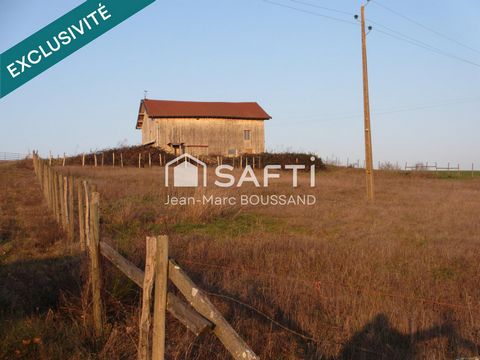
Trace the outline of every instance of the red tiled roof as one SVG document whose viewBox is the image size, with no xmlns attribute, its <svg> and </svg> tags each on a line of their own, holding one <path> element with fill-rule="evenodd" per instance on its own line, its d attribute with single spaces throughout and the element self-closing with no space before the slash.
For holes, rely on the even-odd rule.
<svg viewBox="0 0 480 360">
<path fill-rule="evenodd" d="M 237 103 L 229 102 L 205 102 L 175 101 L 159 100 L 143 99 L 141 105 L 143 104 L 149 117 L 158 118 L 225 118 L 238 119 L 261 120 L 271 119 L 270 115 L 263 110 L 257 102 L 241 102 Z"/>
</svg>

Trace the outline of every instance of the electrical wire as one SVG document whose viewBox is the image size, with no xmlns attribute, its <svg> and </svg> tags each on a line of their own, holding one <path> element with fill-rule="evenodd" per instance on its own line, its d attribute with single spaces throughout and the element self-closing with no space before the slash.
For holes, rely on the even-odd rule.
<svg viewBox="0 0 480 360">
<path fill-rule="evenodd" d="M 480 54 L 480 50 L 476 49 L 457 40 L 449 36 L 439 32 L 438 31 L 423 24 L 387 6 L 383 4 L 377 0 L 370 2 L 388 11 L 424 29 L 442 38 L 450 41 L 456 44 L 472 51 Z"/>
<path fill-rule="evenodd" d="M 460 61 L 464 63 L 472 65 L 480 68 L 480 63 L 475 62 L 458 56 L 453 54 L 448 53 L 440 49 L 410 37 L 406 35 L 395 35 L 395 33 L 402 34 L 396 31 L 388 30 L 391 32 L 381 30 L 377 28 L 375 31 L 382 34 L 393 38 L 410 44 L 424 49 L 440 55 Z M 380 24 L 376 23 L 378 25 L 388 29 L 388 28 Z"/>
<path fill-rule="evenodd" d="M 382 34 L 429 51 L 438 55 L 444 56 L 473 66 L 480 67 L 480 63 L 475 62 L 445 51 L 427 43 L 393 29 L 378 22 L 368 19 L 369 22 L 384 29 L 385 30 L 376 29 L 376 31 Z M 357 22 L 347 20 L 296 7 L 270 0 L 261 0 L 268 4 L 315 16 L 329 19 L 335 21 L 358 26 Z M 342 10 L 321 6 L 301 0 L 289 0 L 292 2 L 299 4 L 329 11 L 348 15 L 352 15 L 354 14 Z"/>
<path fill-rule="evenodd" d="M 262 0 L 263 2 L 280 7 L 281 7 L 299 12 L 300 12 L 324 18 L 335 21 L 345 23 L 349 23 L 347 24 L 358 26 L 358 23 L 351 21 L 331 16 L 322 14 L 304 9 L 288 5 L 274 1 L 270 0 Z"/>
<path fill-rule="evenodd" d="M 341 14 L 352 16 L 356 15 L 353 13 L 341 10 L 323 6 L 318 5 L 310 3 L 305 1 L 297 0 L 289 0 L 292 2 L 315 8 L 324 10 Z"/>
<path fill-rule="evenodd" d="M 389 108 L 382 109 L 380 110 L 372 111 L 372 115 L 384 115 L 398 113 L 415 111 L 424 110 L 435 108 L 460 104 L 464 104 L 480 102 L 480 96 L 475 98 L 468 98 L 449 100 L 427 104 L 421 104 L 409 106 L 404 106 Z M 328 118 L 328 120 L 323 122 L 328 122 L 338 120 L 349 119 L 353 119 L 363 117 L 363 112 L 352 112 L 350 113 L 324 114 L 320 115 L 323 118 Z M 289 118 L 304 119 L 319 119 L 318 115 L 305 116 L 292 114 L 292 115 L 285 116 Z"/>
</svg>

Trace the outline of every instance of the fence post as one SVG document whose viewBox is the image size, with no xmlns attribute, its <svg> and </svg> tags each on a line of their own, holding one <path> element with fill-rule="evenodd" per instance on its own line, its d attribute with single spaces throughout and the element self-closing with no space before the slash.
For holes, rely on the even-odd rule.
<svg viewBox="0 0 480 360">
<path fill-rule="evenodd" d="M 158 236 L 156 239 L 156 255 L 155 278 L 154 310 L 153 342 L 152 351 L 152 360 L 164 360 L 165 348 L 165 320 L 167 300 L 168 261 L 168 236 Z"/>
<path fill-rule="evenodd" d="M 70 239 L 73 243 L 75 236 L 74 205 L 74 179 L 72 175 L 70 175 L 68 179 L 68 221 L 69 219 L 68 227 L 68 231 Z"/>
<path fill-rule="evenodd" d="M 62 166 L 64 167 L 66 163 L 66 156 L 64 152 L 63 155 L 63 159 Z"/>
<path fill-rule="evenodd" d="M 61 174 L 57 174 L 59 187 L 58 185 L 58 188 L 59 192 L 58 197 L 60 212 L 60 223 L 62 227 L 63 230 L 65 230 L 65 209 L 64 204 L 65 206 L 64 199 L 64 184 L 63 177 Z"/>
<path fill-rule="evenodd" d="M 115 167 L 115 154 L 113 151 L 112 156 L 112 167 Z"/>
<path fill-rule="evenodd" d="M 124 164 L 123 166 L 123 155 L 124 154 L 120 153 L 121 166 L 123 169 Z"/>
<path fill-rule="evenodd" d="M 101 163 L 102 168 L 104 165 L 104 153 L 102 152 Z"/>
<path fill-rule="evenodd" d="M 52 197 L 53 201 L 52 205 L 55 218 L 58 224 L 59 219 L 58 216 L 59 209 L 58 211 L 57 189 L 58 183 L 58 179 L 56 175 L 56 173 L 52 167 L 51 169 L 51 173 L 52 191 Z"/>
<path fill-rule="evenodd" d="M 82 184 L 81 180 L 76 180 L 77 194 L 78 216 L 79 232 L 79 236 L 80 248 L 83 252 L 85 249 L 85 212 L 83 198 Z"/>
<path fill-rule="evenodd" d="M 97 155 L 95 152 L 94 157 L 94 167 L 97 167 Z"/>
<path fill-rule="evenodd" d="M 152 165 L 151 158 L 151 154 L 149 151 L 148 155 L 149 167 L 153 166 Z"/>
<path fill-rule="evenodd" d="M 90 200 L 89 202 L 90 196 L 89 187 L 87 181 L 83 181 L 84 194 L 85 204 L 84 222 L 85 226 L 85 244 L 87 248 L 89 248 L 90 242 Z"/>
<path fill-rule="evenodd" d="M 66 176 L 62 176 L 63 182 L 63 210 L 64 208 L 63 217 L 63 229 L 68 233 L 69 214 L 68 203 L 68 179 Z"/>
<path fill-rule="evenodd" d="M 99 242 L 99 192 L 92 192 L 90 202 L 90 242 L 89 246 L 91 281 L 92 289 L 93 311 L 93 315 L 95 335 L 99 337 L 103 336 L 104 318 L 102 298 L 102 272 L 100 259 Z"/>
<path fill-rule="evenodd" d="M 83 152 L 82 157 L 82 167 L 86 166 L 85 165 L 85 155 Z"/>
<path fill-rule="evenodd" d="M 46 187 L 47 185 L 47 192 L 48 196 L 47 200 L 49 208 L 51 209 L 53 208 L 52 204 L 53 204 L 52 199 L 52 195 L 51 176 L 51 169 L 50 167 L 46 165 L 46 170 L 47 182 Z"/>
<path fill-rule="evenodd" d="M 138 160 L 138 167 L 141 168 L 141 153 L 139 153 Z"/>
<path fill-rule="evenodd" d="M 138 360 L 151 360 L 150 351 L 150 341 L 151 319 L 151 310 L 152 292 L 154 283 L 156 266 L 156 259 L 157 241 L 155 237 L 146 237 L 146 254 L 144 278 L 142 289 L 143 289 L 141 315 L 140 319 L 139 332 Z"/>
</svg>

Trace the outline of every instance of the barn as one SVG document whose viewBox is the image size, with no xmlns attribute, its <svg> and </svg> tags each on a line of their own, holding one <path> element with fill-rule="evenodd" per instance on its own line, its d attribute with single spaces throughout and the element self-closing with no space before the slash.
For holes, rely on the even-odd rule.
<svg viewBox="0 0 480 360">
<path fill-rule="evenodd" d="M 188 153 L 195 155 L 212 155 L 235 156 L 242 154 L 257 154 L 265 151 L 265 140 L 264 121 L 272 118 L 255 102 L 201 102 L 142 99 L 140 105 L 136 128 L 142 131 L 142 144 L 158 147 L 175 154 Z"/>
</svg>

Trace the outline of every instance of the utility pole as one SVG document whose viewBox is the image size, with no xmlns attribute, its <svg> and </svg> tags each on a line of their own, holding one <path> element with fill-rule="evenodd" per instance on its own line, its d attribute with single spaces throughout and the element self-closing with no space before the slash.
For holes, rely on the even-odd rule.
<svg viewBox="0 0 480 360">
<path fill-rule="evenodd" d="M 367 197 L 369 201 L 373 201 L 374 197 L 373 163 L 372 148 L 371 135 L 370 112 L 369 97 L 368 74 L 367 58 L 366 39 L 365 10 L 365 6 L 364 3 L 361 7 L 361 21 L 362 43 L 363 80 L 364 113 L 365 156 L 366 162 L 366 177 Z"/>
</svg>

